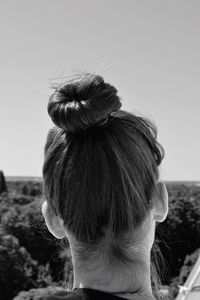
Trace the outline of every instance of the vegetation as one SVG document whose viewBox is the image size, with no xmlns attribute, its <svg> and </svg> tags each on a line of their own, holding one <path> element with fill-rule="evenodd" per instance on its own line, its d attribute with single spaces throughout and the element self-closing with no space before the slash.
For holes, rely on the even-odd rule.
<svg viewBox="0 0 200 300">
<path fill-rule="evenodd" d="M 73 278 L 72 265 L 68 242 L 67 240 L 59 241 L 54 238 L 47 230 L 41 214 L 42 190 L 41 182 L 7 182 L 7 189 L 0 194 L 0 279 L 1 293 L 0 297 L 5 300 L 17 300 L 42 299 L 42 295 L 46 292 L 50 293 L 55 290 L 55 286 L 62 286 L 65 281 L 65 287 L 70 288 L 72 287 Z M 166 270 L 162 269 L 162 284 L 169 287 L 172 300 L 178 292 L 178 285 L 183 285 L 197 258 L 200 251 L 200 217 L 200 186 L 196 185 L 182 184 L 178 183 L 176 184 L 167 184 L 170 208 L 168 216 L 165 222 L 158 225 L 156 231 L 156 239 L 163 256 L 166 263 Z"/>
<path fill-rule="evenodd" d="M 18 294 L 13 300 L 39 300 L 44 298 L 42 297 L 45 297 L 53 295 L 55 293 L 59 293 L 61 297 L 63 290 L 64 289 L 54 286 L 47 286 L 49 287 L 45 288 L 32 289 L 28 291 L 23 291 Z"/>
<path fill-rule="evenodd" d="M 0 272 L 1 296 L 5 295 L 3 299 L 12 299 L 16 294 L 19 290 L 26 290 L 35 287 L 45 286 L 47 282 L 50 282 L 51 278 L 50 279 L 48 265 L 46 267 L 39 265 L 37 261 L 33 260 L 30 255 L 25 248 L 20 246 L 18 239 L 11 235 L 6 235 L 2 232 L 0 232 L 0 266 L 1 264 Z"/>
<path fill-rule="evenodd" d="M 2 171 L 0 171 L 0 194 L 7 191 L 7 189 L 4 175 Z"/>
<path fill-rule="evenodd" d="M 172 279 L 170 286 L 170 296 L 173 300 L 177 295 L 179 290 L 178 286 L 183 286 L 191 271 L 198 258 L 200 254 L 200 248 L 190 255 L 186 255 L 183 266 L 181 268 L 178 276 Z"/>
</svg>

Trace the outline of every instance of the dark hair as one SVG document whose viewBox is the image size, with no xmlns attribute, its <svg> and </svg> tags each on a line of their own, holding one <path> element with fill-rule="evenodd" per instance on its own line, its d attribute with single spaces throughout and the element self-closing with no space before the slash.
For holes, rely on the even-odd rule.
<svg viewBox="0 0 200 300">
<path fill-rule="evenodd" d="M 159 174 L 158 168 L 164 156 L 164 150 L 157 140 L 157 128 L 152 122 L 145 118 L 120 109 L 122 104 L 115 87 L 105 82 L 101 76 L 89 73 L 82 73 L 58 87 L 50 98 L 48 106 L 48 112 L 56 126 L 49 131 L 45 147 L 45 155 L 43 169 L 43 189 L 45 197 L 55 212 L 61 216 L 67 229 L 82 247 L 81 249 L 94 249 L 109 232 L 109 250 L 110 256 L 122 261 L 127 261 L 128 257 L 119 241 L 125 233 L 134 231 L 142 224 L 152 206 L 151 199 Z"/>
</svg>

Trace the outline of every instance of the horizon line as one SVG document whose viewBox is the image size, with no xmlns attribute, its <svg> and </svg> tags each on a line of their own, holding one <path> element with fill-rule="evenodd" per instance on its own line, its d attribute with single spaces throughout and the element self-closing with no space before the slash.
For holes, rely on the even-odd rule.
<svg viewBox="0 0 200 300">
<path fill-rule="evenodd" d="M 28 179 L 37 180 L 42 180 L 43 177 L 41 176 L 24 175 L 8 175 L 4 177 L 8 180 L 10 179 L 11 180 L 24 179 L 24 180 Z M 186 182 L 191 183 L 189 182 L 194 183 L 200 183 L 200 180 L 194 180 L 190 179 L 186 180 L 176 179 L 165 179 L 167 180 L 163 180 L 161 181 L 168 182 Z"/>
</svg>

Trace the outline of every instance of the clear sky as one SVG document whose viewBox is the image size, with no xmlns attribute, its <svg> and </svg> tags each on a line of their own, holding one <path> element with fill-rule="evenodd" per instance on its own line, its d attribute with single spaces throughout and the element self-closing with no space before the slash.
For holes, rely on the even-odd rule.
<svg viewBox="0 0 200 300">
<path fill-rule="evenodd" d="M 123 103 L 122 109 L 141 114 L 154 120 L 158 128 L 158 139 L 165 149 L 166 155 L 161 167 L 161 179 L 166 180 L 200 180 L 200 1 L 196 0 L 150 0 L 26 0 L 0 1 L 0 84 L 1 88 L 0 107 L 0 167 L 6 175 L 20 175 L 41 176 L 42 172 L 43 154 L 44 145 L 47 133 L 52 124 L 46 110 L 48 98 L 52 91 L 49 87 L 56 79 L 79 70 L 83 70 L 99 72 L 108 81 L 117 87 Z"/>
</svg>

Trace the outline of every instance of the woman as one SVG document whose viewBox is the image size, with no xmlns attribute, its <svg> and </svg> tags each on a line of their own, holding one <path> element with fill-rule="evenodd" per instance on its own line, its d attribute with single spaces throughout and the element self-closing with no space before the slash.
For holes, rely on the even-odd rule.
<svg viewBox="0 0 200 300">
<path fill-rule="evenodd" d="M 103 78 L 95 74 L 82 73 L 74 77 L 57 88 L 50 98 L 48 106 L 48 112 L 55 125 L 48 133 L 45 149 L 45 156 L 43 168 L 44 189 L 44 196 L 46 200 L 43 204 L 42 211 L 48 229 L 58 239 L 68 238 L 72 259 L 74 276 L 73 289 L 47 299 L 90 299 L 103 298 L 116 300 L 121 298 L 137 300 L 155 299 L 153 295 L 151 284 L 151 268 L 150 255 L 154 239 L 156 222 L 164 221 L 168 212 L 168 196 L 165 184 L 159 181 L 159 173 L 158 168 L 164 156 L 164 151 L 161 145 L 156 141 L 157 135 L 156 127 L 149 120 L 120 109 L 122 104 L 115 87 L 105 82 Z"/>
</svg>

